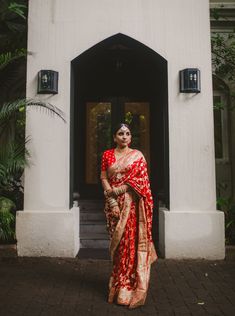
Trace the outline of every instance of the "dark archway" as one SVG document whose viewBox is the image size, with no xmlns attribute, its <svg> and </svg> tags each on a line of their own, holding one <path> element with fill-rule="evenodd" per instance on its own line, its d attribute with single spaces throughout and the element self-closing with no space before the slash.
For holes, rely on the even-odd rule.
<svg viewBox="0 0 235 316">
<path fill-rule="evenodd" d="M 124 108 L 131 104 L 145 111 L 148 106 L 146 129 L 148 134 L 146 140 L 149 151 L 150 172 L 151 186 L 155 202 L 161 200 L 169 209 L 169 152 L 168 129 L 168 97 L 167 74 L 167 61 L 154 51 L 141 43 L 123 34 L 116 34 L 95 45 L 80 55 L 71 62 L 71 144 L 70 187 L 70 203 L 72 207 L 74 192 L 78 192 L 81 199 L 90 199 L 102 197 L 102 192 L 100 184 L 87 181 L 86 170 L 91 170 L 89 163 L 89 153 L 87 149 L 87 144 L 94 135 L 87 138 L 87 134 L 91 128 L 87 127 L 87 121 L 91 114 L 87 108 L 99 103 L 104 107 L 104 113 L 100 114 L 102 130 L 110 134 L 110 126 L 104 125 L 106 112 L 113 110 L 109 118 L 111 125 L 118 121 L 123 120 L 123 115 L 128 115 Z M 106 138 L 99 146 L 98 152 L 105 150 L 108 142 Z M 97 171 L 100 166 L 97 162 Z M 100 138 L 104 137 L 103 133 Z"/>
</svg>

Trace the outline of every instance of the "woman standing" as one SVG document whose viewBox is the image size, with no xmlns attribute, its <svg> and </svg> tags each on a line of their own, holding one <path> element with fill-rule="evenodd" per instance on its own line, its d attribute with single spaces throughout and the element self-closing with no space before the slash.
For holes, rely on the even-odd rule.
<svg viewBox="0 0 235 316">
<path fill-rule="evenodd" d="M 113 268 L 109 283 L 109 291 L 108 302 L 111 303 L 116 300 L 118 304 L 126 305 L 130 308 L 134 308 L 141 305 L 144 305 L 148 289 L 151 263 L 157 260 L 157 255 L 153 244 L 151 231 L 152 225 L 152 217 L 153 203 L 147 171 L 147 166 L 146 161 L 143 155 L 140 151 L 130 148 L 131 136 L 130 127 L 126 124 L 119 124 L 113 135 L 116 148 L 105 151 L 102 158 L 101 179 L 104 191 L 105 199 L 105 211 L 107 222 L 107 226 L 110 236 L 110 253 L 113 264 Z"/>
</svg>

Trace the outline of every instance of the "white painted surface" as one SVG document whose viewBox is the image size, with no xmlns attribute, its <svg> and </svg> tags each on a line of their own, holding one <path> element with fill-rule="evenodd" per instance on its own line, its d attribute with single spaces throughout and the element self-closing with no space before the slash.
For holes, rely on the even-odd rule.
<svg viewBox="0 0 235 316">
<path fill-rule="evenodd" d="M 160 252 L 166 258 L 184 259 L 189 258 L 196 259 L 200 258 L 209 259 L 224 259 L 225 255 L 225 250 L 224 246 L 225 242 L 224 235 L 224 213 L 220 211 L 178 211 L 172 212 L 165 209 L 160 209 L 160 217 L 161 221 L 160 232 L 161 236 L 160 247 Z"/>
<path fill-rule="evenodd" d="M 79 207 L 75 207 L 68 211 L 53 211 L 47 210 L 43 211 L 39 210 L 29 211 L 18 211 L 16 218 L 17 224 L 16 228 L 17 250 L 19 256 L 29 256 L 36 257 L 40 256 L 59 257 L 75 257 L 79 250 Z"/>
<path fill-rule="evenodd" d="M 70 61 L 80 54 L 103 39 L 118 33 L 123 33 L 145 44 L 168 60 L 169 109 L 170 165 L 170 188 L 171 210 L 183 209 L 187 210 L 196 209 L 215 210 L 215 175 L 211 75 L 209 9 L 208 0 L 180 0 L 174 1 L 144 0 L 106 0 L 94 1 L 70 0 L 69 4 L 62 0 L 36 0 L 30 1 L 29 12 L 29 23 L 28 50 L 33 54 L 28 56 L 27 95 L 31 97 L 36 97 L 36 74 L 41 69 L 53 69 L 59 71 L 59 94 L 54 96 L 43 96 L 66 112 L 67 124 L 35 111 L 29 111 L 27 119 L 27 133 L 33 137 L 30 147 L 34 164 L 30 169 L 26 170 L 25 181 L 25 209 L 38 209 L 69 208 L 69 128 L 70 94 Z M 198 67 L 201 71 L 202 85 L 202 92 L 196 95 L 179 93 L 179 70 L 186 67 Z"/>
<path fill-rule="evenodd" d="M 189 212 L 197 210 L 216 212 L 214 144 L 211 69 L 209 9 L 208 0 L 164 0 L 99 0 L 71 0 L 67 2 L 63 0 L 30 0 L 29 5 L 29 17 L 28 48 L 29 52 L 27 68 L 27 97 L 36 97 L 37 82 L 36 77 L 39 69 L 51 69 L 59 72 L 59 95 L 41 97 L 64 110 L 66 114 L 67 124 L 35 111 L 28 112 L 26 125 L 27 135 L 31 135 L 32 140 L 29 148 L 32 154 L 33 165 L 25 171 L 25 209 L 31 211 L 69 209 L 69 126 L 70 104 L 70 61 L 92 46 L 108 37 L 118 33 L 123 33 L 143 43 L 164 57 L 168 62 L 169 139 L 170 171 L 170 212 L 180 211 Z M 196 95 L 179 93 L 179 70 L 187 67 L 195 67 L 201 69 L 201 82 L 202 92 Z M 166 224 L 165 235 L 171 234 Z"/>
</svg>

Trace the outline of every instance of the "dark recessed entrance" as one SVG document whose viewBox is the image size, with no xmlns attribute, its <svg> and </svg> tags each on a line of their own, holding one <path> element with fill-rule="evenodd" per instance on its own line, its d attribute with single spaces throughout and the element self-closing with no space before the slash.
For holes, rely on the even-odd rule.
<svg viewBox="0 0 235 316">
<path fill-rule="evenodd" d="M 122 121 L 129 121 L 132 128 L 133 138 L 132 147 L 140 149 L 148 160 L 152 191 L 155 199 L 161 199 L 168 208 L 169 206 L 169 191 L 168 126 L 167 83 L 167 61 L 155 52 L 139 42 L 125 35 L 117 34 L 95 45 L 72 61 L 71 122 L 71 182 L 70 193 L 72 206 L 74 192 L 78 192 L 81 199 L 103 199 L 103 194 L 99 179 L 100 169 L 100 159 L 103 151 L 113 146 L 112 141 L 112 127 Z"/>
</svg>

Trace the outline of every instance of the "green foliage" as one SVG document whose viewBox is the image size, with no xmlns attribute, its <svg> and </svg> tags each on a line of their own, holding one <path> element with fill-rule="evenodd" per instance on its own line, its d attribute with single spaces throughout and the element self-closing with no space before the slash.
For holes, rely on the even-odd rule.
<svg viewBox="0 0 235 316">
<path fill-rule="evenodd" d="M 27 15 L 27 10 L 28 0 L 20 0 L 16 1 L 8 0 L 1 0 L 0 3 L 0 52 L 14 51 L 19 48 L 26 47 L 27 33 L 27 23 L 26 19 Z"/>
<path fill-rule="evenodd" d="M 214 74 L 223 80 L 228 83 L 235 83 L 235 29 L 231 32 L 213 32 L 211 38 L 212 61 L 213 69 Z M 214 19 L 218 21 L 218 20 L 229 21 L 228 18 L 221 15 L 220 11 L 223 7 L 223 3 L 219 8 L 215 8 L 211 10 L 211 14 Z M 230 94 L 234 97 L 235 94 L 233 90 Z"/>
<path fill-rule="evenodd" d="M 21 49 L 17 49 L 13 52 L 7 52 L 0 54 L 0 71 L 6 67 L 9 64 L 18 59 L 22 57 L 26 57 L 27 53 L 26 49 L 22 48 Z"/>
<path fill-rule="evenodd" d="M 212 16 L 213 16 L 215 20 L 219 20 L 220 17 L 218 8 L 215 8 L 211 9 Z"/>
<path fill-rule="evenodd" d="M 32 100 L 20 99 L 13 102 L 4 103 L 0 110 L 0 142 L 1 146 L 0 157 L 0 196 L 4 196 L 12 200 L 16 205 L 18 209 L 23 209 L 23 194 L 22 175 L 26 166 L 30 166 L 29 160 L 30 154 L 27 148 L 27 145 L 30 140 L 29 138 L 25 138 L 25 116 L 27 108 L 41 109 L 50 114 L 58 116 L 65 122 L 64 115 L 62 111 L 49 103 L 43 102 L 39 100 Z"/>
<path fill-rule="evenodd" d="M 20 4 L 15 2 L 11 2 L 8 7 L 9 11 L 13 12 L 17 15 L 24 19 L 26 19 L 25 12 L 27 10 L 27 6 L 23 4 Z"/>
<path fill-rule="evenodd" d="M 127 112 L 125 115 L 125 123 L 128 123 L 126 124 L 131 125 L 133 118 L 133 114 L 131 112 Z"/>
<path fill-rule="evenodd" d="M 222 102 L 215 102 L 213 105 L 214 110 L 224 110 L 224 103 Z"/>
<path fill-rule="evenodd" d="M 235 205 L 233 201 L 232 197 L 227 198 L 221 197 L 220 196 L 217 200 L 217 208 L 222 211 L 224 212 L 225 218 L 225 231 L 226 243 L 229 244 L 235 244 Z"/>
<path fill-rule="evenodd" d="M 9 199 L 5 197 L 0 197 L 0 241 L 3 242 L 9 241 L 14 239 L 15 237 L 15 228 L 14 230 L 15 222 L 15 218 L 13 214 L 12 215 L 12 210 L 16 207 L 14 203 Z"/>
<path fill-rule="evenodd" d="M 214 68 L 214 72 L 217 76 L 230 82 L 234 82 L 235 80 L 235 36 L 234 31 L 233 33 L 229 33 L 225 34 L 216 33 L 211 37 L 212 53 L 212 63 Z"/>
<path fill-rule="evenodd" d="M 25 167 L 30 165 L 28 159 L 30 155 L 26 147 L 28 140 L 24 142 L 20 143 L 15 142 L 11 142 L 2 148 L 0 155 L 0 192 L 11 192 L 16 188 Z"/>
<path fill-rule="evenodd" d="M 29 160 L 30 154 L 27 148 L 27 145 L 30 139 L 25 137 L 25 116 L 27 108 L 42 109 L 48 114 L 56 116 L 60 118 L 65 122 L 64 113 L 56 107 L 50 104 L 39 100 L 25 99 L 20 99 L 13 102 L 4 103 L 0 110 L 0 141 L 1 145 L 0 158 L 0 197 L 3 196 L 13 201 L 18 209 L 23 209 L 23 194 L 22 175 L 26 166 L 30 166 Z"/>
<path fill-rule="evenodd" d="M 40 100 L 28 99 L 20 99 L 13 102 L 5 103 L 4 103 L 0 110 L 0 136 L 1 134 L 1 129 L 4 129 L 9 123 L 12 118 L 15 118 L 15 116 L 18 112 L 20 113 L 25 112 L 26 108 L 27 108 L 31 107 L 45 110 L 45 112 L 55 115 L 59 117 L 65 122 L 64 115 L 63 111 L 62 111 L 48 102 L 44 102 Z"/>
</svg>

